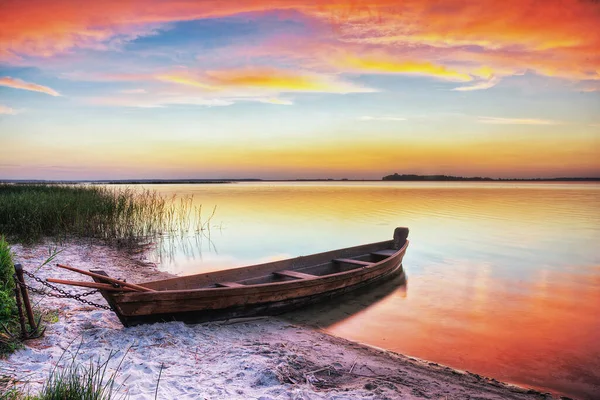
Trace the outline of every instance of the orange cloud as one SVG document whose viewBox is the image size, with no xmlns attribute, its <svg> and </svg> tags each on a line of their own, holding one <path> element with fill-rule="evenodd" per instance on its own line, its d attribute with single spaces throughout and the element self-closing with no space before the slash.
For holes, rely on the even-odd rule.
<svg viewBox="0 0 600 400">
<path fill-rule="evenodd" d="M 592 47 L 597 49 L 600 42 L 600 35 L 596 29 L 600 16 L 600 6 L 593 1 L 581 0 L 547 0 L 542 3 L 535 0 L 505 0 L 501 2 L 490 0 L 479 1 L 461 0 L 446 0 L 442 2 L 434 0 L 405 0 L 401 2 L 375 1 L 369 2 L 373 6 L 356 10 L 339 19 L 339 28 L 345 39 L 371 43 L 386 44 L 398 43 L 421 44 L 439 47 L 453 47 L 471 45 L 489 48 L 497 48 L 518 46 L 532 51 L 562 48 Z"/>
<path fill-rule="evenodd" d="M 405 61 L 382 57 L 360 57 L 349 55 L 333 62 L 342 68 L 347 68 L 361 72 L 419 75 L 425 75 L 453 81 L 460 81 L 465 82 L 473 79 L 470 75 L 454 70 L 442 65 L 434 65 L 433 63 L 425 61 Z"/>
<path fill-rule="evenodd" d="M 279 96 L 283 93 L 327 93 L 338 94 L 374 92 L 377 90 L 344 81 L 334 74 L 319 73 L 273 68 L 258 68 L 245 68 L 204 71 L 189 69 L 180 69 L 172 71 L 142 74 L 120 74 L 75 76 L 76 79 L 89 79 L 95 81 L 112 80 L 134 82 L 147 82 L 148 89 L 140 89 L 120 90 L 119 94 L 102 97 L 90 97 L 85 99 L 87 103 L 108 106 L 143 107 L 141 108 L 160 107 L 177 104 L 208 106 L 226 106 L 241 102 L 256 102 L 280 105 L 293 105 L 292 99 Z M 156 85 L 157 81 L 164 85 Z"/>
<path fill-rule="evenodd" d="M 534 50 L 544 50 L 552 48 L 598 46 L 600 36 L 596 29 L 600 12 L 597 2 L 585 0 L 546 0 L 542 4 L 535 0 L 505 0 L 501 2 L 490 0 L 475 2 L 468 0 L 445 0 L 442 4 L 437 0 L 283 0 L 247 0 L 240 2 L 221 2 L 201 0 L 181 0 L 175 3 L 163 0 L 108 0 L 86 3 L 84 7 L 76 0 L 57 0 L 52 3 L 52 15 L 39 12 L 49 6 L 45 0 L 3 1 L 0 36 L 2 42 L 12 38 L 14 50 L 19 50 L 19 46 L 29 41 L 32 49 L 61 50 L 96 39 L 101 40 L 116 32 L 122 31 L 123 26 L 137 26 L 183 20 L 218 17 L 248 12 L 294 9 L 332 22 L 347 40 L 382 43 L 408 42 L 430 44 L 438 46 L 475 45 L 494 48 L 518 45 Z"/>
<path fill-rule="evenodd" d="M 4 86 L 13 88 L 26 90 L 44 93 L 54 96 L 61 96 L 58 92 L 48 87 L 32 83 L 26 82 L 22 80 L 14 78 L 8 77 L 0 77 L 0 86 Z"/>
<path fill-rule="evenodd" d="M 188 72 L 177 72 L 169 74 L 157 75 L 158 80 L 196 87 L 209 91 L 236 90 L 254 90 L 284 92 L 315 92 L 340 93 L 373 92 L 374 90 L 343 81 L 329 75 L 270 68 L 246 68 L 242 69 L 236 69 L 209 71 L 202 74 L 195 74 Z"/>
<path fill-rule="evenodd" d="M 545 76 L 566 79 L 574 81 L 600 81 L 600 58 L 592 53 L 581 53 L 572 49 L 559 49 L 539 51 L 511 50 L 493 50 L 481 52 L 473 52 L 462 49 L 452 49 L 445 57 L 450 62 L 474 66 L 487 65 L 494 76 L 501 77 L 516 75 L 522 75 L 529 71 Z"/>
<path fill-rule="evenodd" d="M 213 90 L 217 90 L 217 88 L 209 84 L 200 81 L 196 78 L 188 76 L 175 74 L 163 74 L 155 76 L 159 81 L 174 83 L 184 85 L 191 86 L 211 91 Z"/>
<path fill-rule="evenodd" d="M 499 77 L 530 70 L 542 75 L 578 80 L 587 79 L 600 80 L 600 14 L 600 3 L 586 0 L 549 0 L 542 2 L 531 0 L 479 1 L 461 0 L 447 0 L 443 2 L 432 0 L 405 0 L 392 7 L 383 6 L 349 14 L 339 20 L 337 25 L 340 38 L 344 43 L 382 48 L 391 54 L 419 53 L 421 60 L 428 60 L 463 71 L 460 67 L 478 67 L 486 64 Z"/>
<path fill-rule="evenodd" d="M 297 53 L 297 58 L 312 61 L 320 56 L 321 62 L 345 72 L 392 73 L 425 75 L 444 79 L 475 83 L 457 90 L 485 89 L 493 86 L 492 75 L 498 78 L 533 71 L 542 75 L 573 80 L 600 80 L 600 3 L 592 0 L 503 0 L 444 0 L 279 0 L 252 0 L 222 2 L 205 0 L 182 0 L 175 2 L 163 0 L 104 0 L 85 4 L 72 0 L 56 0 L 51 4 L 52 12 L 48 14 L 42 11 L 51 6 L 44 0 L 4 0 L 0 17 L 0 59 L 9 62 L 21 56 L 49 56 L 84 48 L 104 49 L 110 39 L 123 40 L 151 33 L 159 25 L 174 21 L 221 17 L 243 13 L 294 9 L 320 23 L 331 24 L 335 29 L 328 38 L 300 37 L 291 50 L 288 42 L 280 49 L 284 54 Z M 305 42 L 321 45 L 327 43 L 327 49 L 342 49 L 344 57 L 332 60 L 329 54 L 314 54 L 326 50 L 301 45 Z M 287 85 L 263 80 L 255 85 Z M 477 69 L 489 68 L 486 76 L 478 75 Z M 304 70 L 313 65 L 309 61 Z M 311 86 L 307 82 L 300 87 Z"/>
</svg>

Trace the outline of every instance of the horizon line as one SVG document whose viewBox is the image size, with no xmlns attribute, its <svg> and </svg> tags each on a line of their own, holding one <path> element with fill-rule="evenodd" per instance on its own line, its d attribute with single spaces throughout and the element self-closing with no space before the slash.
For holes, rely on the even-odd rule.
<svg viewBox="0 0 600 400">
<path fill-rule="evenodd" d="M 304 178 L 282 179 L 256 178 L 148 178 L 102 179 L 0 179 L 0 183 L 109 183 L 217 183 L 244 182 L 287 182 L 310 181 L 332 181 L 355 182 L 397 182 L 416 181 L 420 182 L 427 181 L 447 181 L 451 180 L 478 181 L 600 181 L 600 176 L 581 176 L 537 177 L 517 178 L 513 177 L 505 178 L 496 178 L 481 176 L 471 176 L 467 177 L 438 174 L 433 175 L 399 174 L 391 174 L 378 179 L 333 178 Z M 402 179 L 384 179 L 396 175 Z"/>
</svg>

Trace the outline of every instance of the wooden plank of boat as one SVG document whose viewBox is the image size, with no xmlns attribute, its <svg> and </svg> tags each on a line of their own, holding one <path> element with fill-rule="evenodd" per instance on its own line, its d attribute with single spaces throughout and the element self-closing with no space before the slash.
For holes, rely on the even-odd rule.
<svg viewBox="0 0 600 400">
<path fill-rule="evenodd" d="M 285 277 L 289 277 L 297 279 L 310 279 L 318 277 L 316 275 L 308 274 L 300 272 L 288 270 L 283 270 L 281 271 L 277 271 L 273 274 Z"/>
<path fill-rule="evenodd" d="M 401 263 L 409 242 L 407 228 L 396 228 L 393 240 L 379 242 L 252 266 L 142 283 L 143 287 L 154 290 L 153 292 L 112 293 L 101 291 L 124 325 L 173 320 L 191 322 L 272 314 L 308 304 L 374 283 L 403 272 Z M 371 254 L 383 251 L 391 255 L 377 261 L 381 256 Z M 98 282 L 106 283 L 99 271 L 94 271 L 101 277 L 93 277 Z M 340 269 L 340 262 L 355 267 Z M 294 279 L 282 280 L 283 275 Z"/>
</svg>

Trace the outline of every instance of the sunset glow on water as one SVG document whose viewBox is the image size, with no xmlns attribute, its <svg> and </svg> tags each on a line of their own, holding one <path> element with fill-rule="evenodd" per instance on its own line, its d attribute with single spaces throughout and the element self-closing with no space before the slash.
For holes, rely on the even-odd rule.
<svg viewBox="0 0 600 400">
<path fill-rule="evenodd" d="M 409 226 L 411 243 L 404 261 L 407 284 L 383 285 L 356 296 L 350 295 L 290 316 L 293 320 L 320 326 L 332 334 L 510 382 L 591 399 L 600 387 L 600 344 L 598 340 L 600 303 L 600 186 L 594 184 L 493 183 L 369 183 L 248 183 L 217 185 L 158 185 L 150 187 L 166 195 L 194 195 L 194 204 L 203 206 L 205 218 L 217 204 L 210 233 L 200 237 L 177 238 L 166 242 L 155 256 L 162 269 L 184 275 L 263 262 L 389 239 L 395 226 Z"/>
</svg>

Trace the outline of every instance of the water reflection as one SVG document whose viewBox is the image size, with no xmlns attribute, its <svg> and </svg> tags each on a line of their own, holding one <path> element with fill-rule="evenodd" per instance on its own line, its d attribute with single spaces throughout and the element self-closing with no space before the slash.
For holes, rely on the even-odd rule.
<svg viewBox="0 0 600 400">
<path fill-rule="evenodd" d="M 393 294 L 406 297 L 407 287 L 407 282 L 406 275 L 401 270 L 384 282 L 370 285 L 331 299 L 327 301 L 320 302 L 297 311 L 289 312 L 280 317 L 295 322 L 319 328 L 327 328 L 362 312 L 373 306 Z"/>
<path fill-rule="evenodd" d="M 215 244 L 211 239 L 211 235 L 209 230 L 204 230 L 190 235 L 166 234 L 159 237 L 154 245 L 153 261 L 161 265 L 171 265 L 171 273 L 180 274 L 187 272 L 188 268 L 180 267 L 180 259 L 196 264 L 201 264 L 204 260 L 203 254 L 214 254 L 218 255 L 219 253 Z"/>
<path fill-rule="evenodd" d="M 162 269 L 184 275 L 269 261 L 388 239 L 396 226 L 410 226 L 411 244 L 403 261 L 410 282 L 410 291 L 384 286 L 355 298 L 351 296 L 305 314 L 336 335 L 494 377 L 502 380 L 561 391 L 576 397 L 591 398 L 600 391 L 600 341 L 594 338 L 600 330 L 600 250 L 600 186 L 592 184 L 434 183 L 350 183 L 255 183 L 224 185 L 159 185 L 151 187 L 166 195 L 194 195 L 194 207 L 204 204 L 205 210 L 218 206 L 213 222 L 209 240 L 167 241 L 164 256 L 155 255 Z"/>
<path fill-rule="evenodd" d="M 328 331 L 336 335 L 426 359 L 525 385 L 554 390 L 591 399 L 599 390 L 600 344 L 597 339 L 600 323 L 597 317 L 600 303 L 600 280 L 597 267 L 579 267 L 576 275 L 547 270 L 539 271 L 537 280 L 514 282 L 490 277 L 489 266 L 449 260 L 445 263 L 428 266 L 423 274 L 411 277 L 411 289 L 407 296 L 391 295 L 369 308 L 367 313 L 358 313 L 327 327 Z"/>
</svg>

